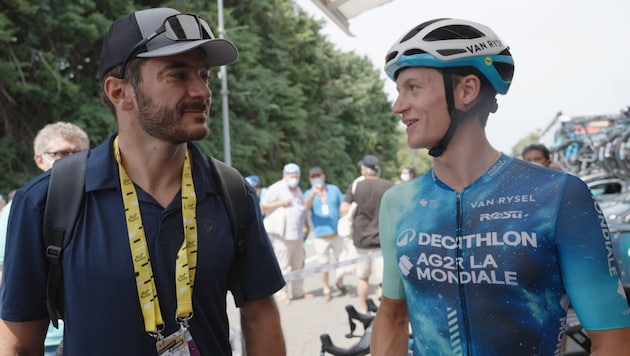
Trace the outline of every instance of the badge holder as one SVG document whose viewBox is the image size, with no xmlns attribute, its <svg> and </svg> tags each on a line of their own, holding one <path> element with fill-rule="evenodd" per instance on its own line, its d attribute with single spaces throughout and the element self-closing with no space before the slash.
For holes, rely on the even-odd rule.
<svg viewBox="0 0 630 356">
<path fill-rule="evenodd" d="M 201 355 L 189 331 L 189 326 L 188 321 L 193 317 L 192 316 L 185 318 L 176 317 L 181 329 L 166 337 L 163 337 L 159 330 L 155 336 L 157 337 L 156 348 L 159 356 L 201 356 Z"/>
</svg>

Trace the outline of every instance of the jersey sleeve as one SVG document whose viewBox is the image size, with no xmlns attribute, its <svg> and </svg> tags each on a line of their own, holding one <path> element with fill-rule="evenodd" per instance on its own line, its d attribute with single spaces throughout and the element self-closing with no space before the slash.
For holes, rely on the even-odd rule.
<svg viewBox="0 0 630 356">
<path fill-rule="evenodd" d="M 630 312 L 623 287 L 618 277 L 613 252 L 611 237 L 604 215 L 585 184 L 575 176 L 569 176 L 559 211 L 556 228 L 556 240 L 563 280 L 572 305 L 584 328 L 592 330 L 603 330 L 630 326 Z"/>
<path fill-rule="evenodd" d="M 382 198 L 379 213 L 379 234 L 381 245 L 381 249 L 383 257 L 383 269 L 382 292 L 385 297 L 392 299 L 406 299 L 404 286 L 398 266 L 396 255 L 395 225 L 390 214 L 392 210 L 391 190 L 386 192 Z"/>
</svg>

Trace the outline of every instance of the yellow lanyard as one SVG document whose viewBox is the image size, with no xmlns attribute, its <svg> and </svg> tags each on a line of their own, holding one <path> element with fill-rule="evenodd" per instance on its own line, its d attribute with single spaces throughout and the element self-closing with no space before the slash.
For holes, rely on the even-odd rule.
<svg viewBox="0 0 630 356">
<path fill-rule="evenodd" d="M 145 325 L 145 330 L 149 333 L 159 333 L 158 327 L 164 325 L 160 308 L 140 212 L 137 194 L 133 183 L 128 176 L 122 164 L 118 142 L 118 137 L 116 137 L 113 144 L 115 157 L 118 164 L 121 189 L 125 211 L 130 248 L 132 255 L 136 277 L 137 290 Z M 177 254 L 175 276 L 177 304 L 177 309 L 176 313 L 178 322 L 185 322 L 192 317 L 192 290 L 194 283 L 197 260 L 197 235 L 196 212 L 196 199 L 188 150 L 185 157 L 182 175 L 182 214 L 185 239 Z"/>
</svg>

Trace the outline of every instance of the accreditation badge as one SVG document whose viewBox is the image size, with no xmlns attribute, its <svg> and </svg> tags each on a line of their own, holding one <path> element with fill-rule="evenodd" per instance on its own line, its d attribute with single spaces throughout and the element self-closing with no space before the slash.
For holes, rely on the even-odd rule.
<svg viewBox="0 0 630 356">
<path fill-rule="evenodd" d="M 157 351 L 159 356 L 199 356 L 201 355 L 195 344 L 189 331 L 185 328 L 181 328 L 176 332 L 161 340 L 158 340 L 156 344 Z"/>
<path fill-rule="evenodd" d="M 323 204 L 322 207 L 322 214 L 323 216 L 327 216 L 331 213 L 330 212 L 328 204 Z"/>
</svg>

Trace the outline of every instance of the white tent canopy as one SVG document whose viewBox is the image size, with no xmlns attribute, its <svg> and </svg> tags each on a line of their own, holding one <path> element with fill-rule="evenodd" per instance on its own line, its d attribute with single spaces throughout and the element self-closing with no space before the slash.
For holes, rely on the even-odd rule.
<svg viewBox="0 0 630 356">
<path fill-rule="evenodd" d="M 326 15 L 328 17 L 349 36 L 353 36 L 349 28 L 349 24 L 348 20 L 364 12 L 394 0 L 312 0 L 312 2 L 318 6 Z"/>
</svg>

